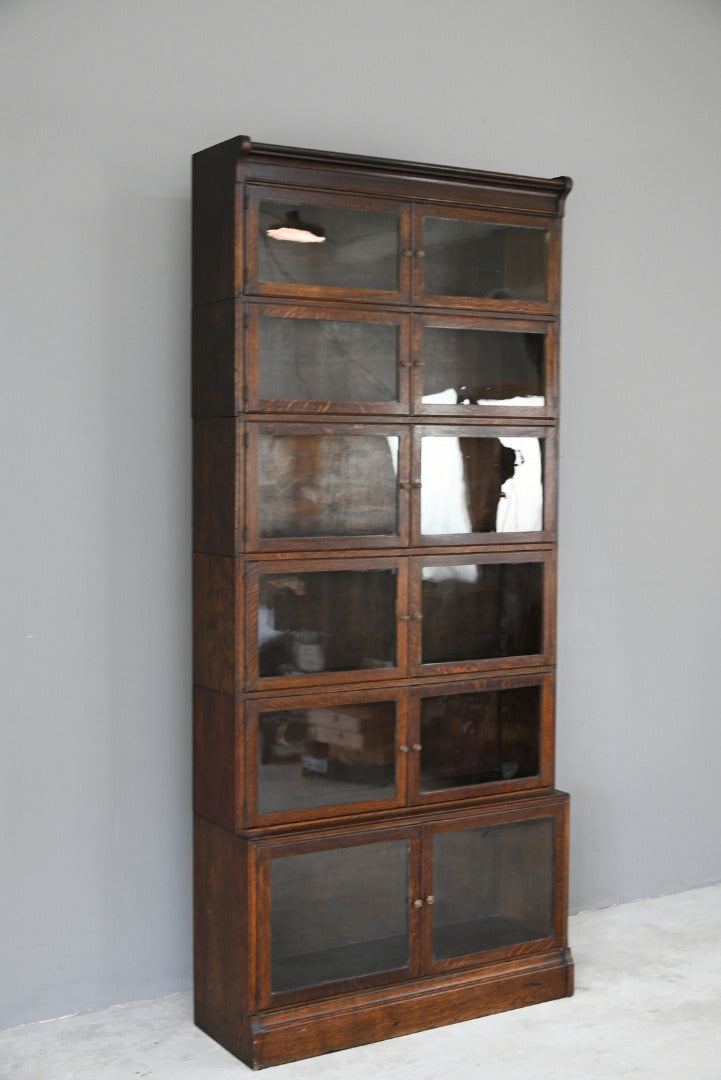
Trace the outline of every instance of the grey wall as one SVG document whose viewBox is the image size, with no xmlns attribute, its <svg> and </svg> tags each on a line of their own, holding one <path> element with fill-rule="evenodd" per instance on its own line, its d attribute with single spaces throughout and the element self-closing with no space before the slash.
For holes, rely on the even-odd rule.
<svg viewBox="0 0 721 1080">
<path fill-rule="evenodd" d="M 183 989 L 190 984 L 190 661 L 189 186 L 191 152 L 241 132 L 263 141 L 547 176 L 569 173 L 577 184 L 567 206 L 564 276 L 558 783 L 573 792 L 572 903 L 576 909 L 720 880 L 721 681 L 718 677 L 721 369 L 717 318 L 721 251 L 721 5 L 710 0 L 304 0 L 124 0 L 5 0 L 0 6 L 0 166 L 2 177 L 2 607 L 0 1025 Z"/>
</svg>

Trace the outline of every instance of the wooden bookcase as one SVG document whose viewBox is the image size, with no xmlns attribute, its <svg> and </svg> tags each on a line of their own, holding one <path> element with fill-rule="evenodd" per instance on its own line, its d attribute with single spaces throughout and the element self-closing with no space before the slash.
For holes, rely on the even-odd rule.
<svg viewBox="0 0 721 1080">
<path fill-rule="evenodd" d="M 240 137 L 194 155 L 193 216 L 195 1006 L 198 1025 L 254 1069 L 571 994 L 573 967 L 566 940 L 568 796 L 554 790 L 554 714 L 558 373 L 561 220 L 569 179 L 545 180 L 271 146 Z"/>
</svg>

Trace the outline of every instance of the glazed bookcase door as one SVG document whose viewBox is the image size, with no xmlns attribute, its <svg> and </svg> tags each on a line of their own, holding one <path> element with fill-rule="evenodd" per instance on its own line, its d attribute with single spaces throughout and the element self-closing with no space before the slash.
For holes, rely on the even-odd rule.
<svg viewBox="0 0 721 1080">
<path fill-rule="evenodd" d="M 397 808 L 406 804 L 406 755 L 398 753 L 398 747 L 408 745 L 406 691 L 389 690 L 357 691 L 353 694 L 334 693 L 270 697 L 248 701 L 246 710 L 248 739 L 246 790 L 251 825 L 302 821 L 340 815 Z"/>
<path fill-rule="evenodd" d="M 410 209 L 407 204 L 384 198 L 327 192 L 316 194 L 289 188 L 252 186 L 248 193 L 248 293 L 256 295 L 324 299 L 363 299 L 378 302 L 408 300 L 410 284 Z M 306 243 L 274 238 L 267 232 L 296 214 L 301 220 L 325 233 L 322 242 Z"/>
<path fill-rule="evenodd" d="M 492 669 L 531 668 L 552 664 L 554 652 L 554 557 L 550 551 L 509 552 L 502 553 L 446 555 L 412 559 L 411 612 L 411 673 L 416 674 L 455 674 Z"/>
<path fill-rule="evenodd" d="M 458 417 L 499 416 L 524 418 L 551 417 L 557 415 L 557 343 L 554 323 L 538 319 L 495 319 L 446 314 L 418 316 L 414 319 L 413 357 L 413 406 L 416 413 Z"/>
<path fill-rule="evenodd" d="M 567 845 L 565 808 L 562 804 L 554 809 L 521 810 L 479 817 L 473 822 L 444 822 L 424 827 L 423 864 L 427 874 L 424 883 L 423 955 L 430 971 L 449 970 L 499 961 L 562 947 L 567 904 L 563 857 Z"/>
<path fill-rule="evenodd" d="M 548 542 L 555 538 L 555 517 L 556 435 L 554 429 L 539 427 L 431 425 L 414 427 L 414 477 L 413 538 L 414 544 L 442 544 Z"/>
<path fill-rule="evenodd" d="M 259 907 L 270 915 L 259 923 L 260 989 L 261 1007 L 281 1005 L 382 984 L 387 985 L 407 980 L 419 972 L 420 910 L 409 901 L 419 881 L 420 833 L 410 828 L 392 828 L 350 836 L 263 844 L 259 856 Z"/>
<path fill-rule="evenodd" d="M 408 429 L 391 425 L 351 424 L 277 423 L 248 423 L 248 529 L 250 550 L 272 550 L 394 546 L 407 543 L 409 476 Z"/>
<path fill-rule="evenodd" d="M 440 683 L 411 688 L 411 742 L 409 790 L 411 802 L 426 805 L 489 795 L 550 787 L 553 755 L 553 682 L 550 673 L 469 680 L 461 683 Z"/>
<path fill-rule="evenodd" d="M 502 310 L 543 314 L 556 310 L 558 301 L 558 237 L 554 222 L 541 216 L 438 206 L 416 206 L 414 222 L 414 300 L 419 304 L 493 311 Z"/>
<path fill-rule="evenodd" d="M 400 414 L 409 412 L 409 317 L 397 311 L 371 310 L 344 305 L 315 307 L 297 304 L 249 303 L 247 307 L 248 407 L 250 411 L 286 413 Z"/>
<path fill-rule="evenodd" d="M 249 688 L 292 688 L 311 685 L 360 683 L 394 678 L 405 672 L 407 660 L 408 615 L 406 560 L 397 558 L 329 559 L 268 560 L 251 564 L 248 571 L 247 646 L 247 673 Z"/>
</svg>

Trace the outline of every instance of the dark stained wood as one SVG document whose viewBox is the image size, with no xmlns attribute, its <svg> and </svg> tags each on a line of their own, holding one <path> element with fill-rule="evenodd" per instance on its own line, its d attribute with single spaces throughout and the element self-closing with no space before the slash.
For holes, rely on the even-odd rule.
<svg viewBox="0 0 721 1080">
<path fill-rule="evenodd" d="M 192 334 L 193 348 L 192 407 L 194 417 L 235 416 L 242 406 L 240 381 L 242 372 L 242 362 L 240 333 L 236 339 L 236 330 L 239 330 L 235 299 L 216 302 L 194 307 Z"/>
<path fill-rule="evenodd" d="M 494 822 L 502 822 L 508 814 L 515 815 L 527 813 L 531 816 L 548 816 L 563 820 L 563 808 L 568 802 L 568 795 L 552 788 L 545 788 L 541 790 L 497 793 L 481 799 L 475 796 L 462 802 L 435 806 L 430 814 L 427 807 L 415 806 L 389 814 L 385 812 L 359 817 L 360 825 L 351 818 L 328 818 L 325 822 L 313 821 L 261 826 L 242 832 L 257 842 L 286 840 L 301 841 L 320 841 L 344 837 L 351 841 L 361 832 L 365 834 L 395 825 L 419 826 L 446 823 L 449 828 L 457 827 L 468 816 L 483 814 L 494 815 Z"/>
<path fill-rule="evenodd" d="M 500 966 L 489 966 L 460 976 L 421 980 L 408 985 L 303 1008 L 261 1014 L 256 1020 L 252 1065 L 261 1068 L 411 1033 L 567 996 L 569 992 L 569 968 L 564 951 L 541 955 Z"/>
<path fill-rule="evenodd" d="M 554 790 L 557 471 L 561 222 L 571 182 L 257 144 L 243 135 L 193 156 L 193 232 L 195 997 L 198 1026 L 254 1069 L 572 994 L 573 964 L 566 940 L 568 892 L 568 797 Z M 499 492 L 511 465 L 503 437 L 539 439 L 543 464 L 543 530 L 495 533 Z M 433 436 L 457 441 L 463 463 L 442 486 L 465 498 L 472 532 L 421 533 L 421 439 Z M 310 251 L 271 249 L 259 230 L 261 200 L 318 212 L 344 241 Z M 431 269 L 424 247 L 424 215 L 453 222 L 428 226 L 440 249 L 458 254 Z M 443 922 L 433 895 L 446 879 L 463 913 Z M 474 742 L 456 770 L 454 737 L 476 709 Z M 422 739 L 440 771 L 421 781 Z M 455 697 L 421 726 L 422 702 Z M 355 212 L 397 214 L 398 232 L 386 216 L 363 218 L 371 230 L 361 236 Z M 351 784 L 316 795 L 307 786 L 351 777 Z M 462 586 L 481 579 L 452 571 L 475 563 L 486 583 L 477 589 Z M 425 569 L 453 584 L 434 593 Z M 399 528 L 387 525 L 396 484 Z M 492 332 L 443 339 L 435 330 Z M 376 780 L 377 798 L 358 787 Z M 457 699 L 489 692 L 487 702 Z M 352 467 L 360 476 L 340 489 Z M 519 774 L 502 773 L 513 758 Z M 522 690 L 502 701 L 497 691 Z"/>
<path fill-rule="evenodd" d="M 242 514 L 242 483 L 242 424 L 231 417 L 230 418 L 194 419 L 193 424 L 193 531 L 195 551 L 210 554 L 235 555 L 242 547 L 239 526 Z"/>
<path fill-rule="evenodd" d="M 242 788 L 241 778 L 244 771 L 244 740 L 241 726 L 236 717 L 237 704 L 235 696 L 198 686 L 194 688 L 194 762 L 193 781 L 195 813 L 232 832 L 243 825 Z"/>
<path fill-rule="evenodd" d="M 248 906 L 249 884 L 247 865 L 247 847 L 230 833 L 196 815 L 194 826 L 194 973 L 196 1024 L 238 1057 L 250 1063 L 253 1055 L 250 1022 L 249 988 L 253 986 L 255 977 L 253 937 L 250 931 Z"/>
<path fill-rule="evenodd" d="M 562 177 L 546 180 L 521 176 L 369 157 L 255 143 L 248 171 L 248 178 L 286 183 L 294 182 L 303 187 L 329 187 L 337 190 L 378 192 L 379 187 L 412 199 L 426 199 L 431 185 L 434 199 L 442 203 L 465 203 L 469 205 L 563 214 L 565 200 L 572 187 L 570 178 Z"/>
<path fill-rule="evenodd" d="M 240 291 L 243 279 L 242 206 L 238 206 L 237 182 L 250 149 L 250 142 L 244 135 L 193 155 L 193 209 L 192 232 L 193 254 L 193 303 L 197 305 L 230 298 Z"/>
<path fill-rule="evenodd" d="M 238 565 L 235 559 L 197 553 L 193 559 L 194 631 L 194 683 L 233 695 L 236 690 L 236 681 L 240 676 L 236 666 L 242 642 L 237 619 L 238 598 L 236 593 Z"/>
<path fill-rule="evenodd" d="M 562 869 L 567 853 L 567 796 L 556 794 L 499 804 L 486 812 L 468 811 L 454 816 L 440 815 L 437 823 L 393 828 L 382 821 L 360 833 L 351 827 L 299 831 L 253 844 L 196 817 L 196 1023 L 250 1066 L 256 1068 L 543 1001 L 572 993 L 572 962 L 565 946 L 566 886 Z M 257 941 L 253 931 L 258 912 L 269 909 L 271 859 L 404 838 L 409 842 L 409 887 L 408 898 L 410 966 L 405 970 L 286 993 L 271 993 L 271 939 L 268 919 L 259 920 Z M 482 954 L 432 962 L 431 938 L 432 840 L 434 833 L 487 828 L 548 818 L 556 820 L 553 935 L 546 939 L 491 949 Z M 354 888 L 363 897 L 369 882 L 360 879 Z M 548 876 L 548 867 L 539 863 L 538 872 Z"/>
</svg>

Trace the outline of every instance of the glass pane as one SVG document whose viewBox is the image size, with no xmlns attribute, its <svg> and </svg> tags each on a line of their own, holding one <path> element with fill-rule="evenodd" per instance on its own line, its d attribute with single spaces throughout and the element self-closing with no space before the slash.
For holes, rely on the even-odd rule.
<svg viewBox="0 0 721 1080">
<path fill-rule="evenodd" d="M 545 405 L 544 334 L 443 327 L 425 327 L 423 340 L 422 403 L 429 405 L 483 405 L 540 406 Z"/>
<path fill-rule="evenodd" d="M 398 291 L 399 214 L 391 212 L 262 200 L 259 209 L 259 227 L 258 268 L 260 281 L 336 287 L 340 288 Z M 304 225 L 323 231 L 323 242 L 302 242 L 274 237 L 267 230 L 276 231 L 297 214 Z"/>
<path fill-rule="evenodd" d="M 276 993 L 405 968 L 409 964 L 408 947 L 409 844 L 406 839 L 399 839 L 276 858 L 272 862 L 271 881 L 272 991 Z"/>
<path fill-rule="evenodd" d="M 422 663 L 432 663 L 539 654 L 542 650 L 543 567 L 540 562 L 424 566 L 422 572 Z"/>
<path fill-rule="evenodd" d="M 398 436 L 325 434 L 321 433 L 284 433 L 261 431 L 259 438 L 258 479 L 259 534 L 261 538 L 396 535 L 398 531 Z"/>
<path fill-rule="evenodd" d="M 550 936 L 553 931 L 554 823 L 551 817 L 462 831 L 437 833 L 434 838 L 433 958 L 439 960 L 509 946 Z"/>
<path fill-rule="evenodd" d="M 259 673 L 261 677 L 391 667 L 396 664 L 396 569 L 354 571 L 348 570 L 266 574 L 261 577 L 258 619 Z"/>
<path fill-rule="evenodd" d="M 262 712 L 259 719 L 258 808 L 260 814 L 391 798 L 396 794 L 395 775 L 396 714 L 393 700 L 360 704 L 348 704 Z"/>
<path fill-rule="evenodd" d="M 532 301 L 545 301 L 547 297 L 547 231 L 543 229 L 428 216 L 424 218 L 425 288 L 426 294 Z"/>
<path fill-rule="evenodd" d="M 302 318 L 262 317 L 259 321 L 259 396 L 261 400 L 296 401 L 393 402 L 398 401 L 398 325 L 365 322 Z"/>
<path fill-rule="evenodd" d="M 527 436 L 471 437 L 452 437 L 431 435 L 421 439 L 421 532 L 425 535 L 541 531 L 543 527 L 543 468 L 541 439 Z"/>
<path fill-rule="evenodd" d="M 541 690 L 538 685 L 510 689 L 456 694 L 424 698 L 421 704 L 421 793 L 538 775 L 541 720 Z"/>
</svg>

